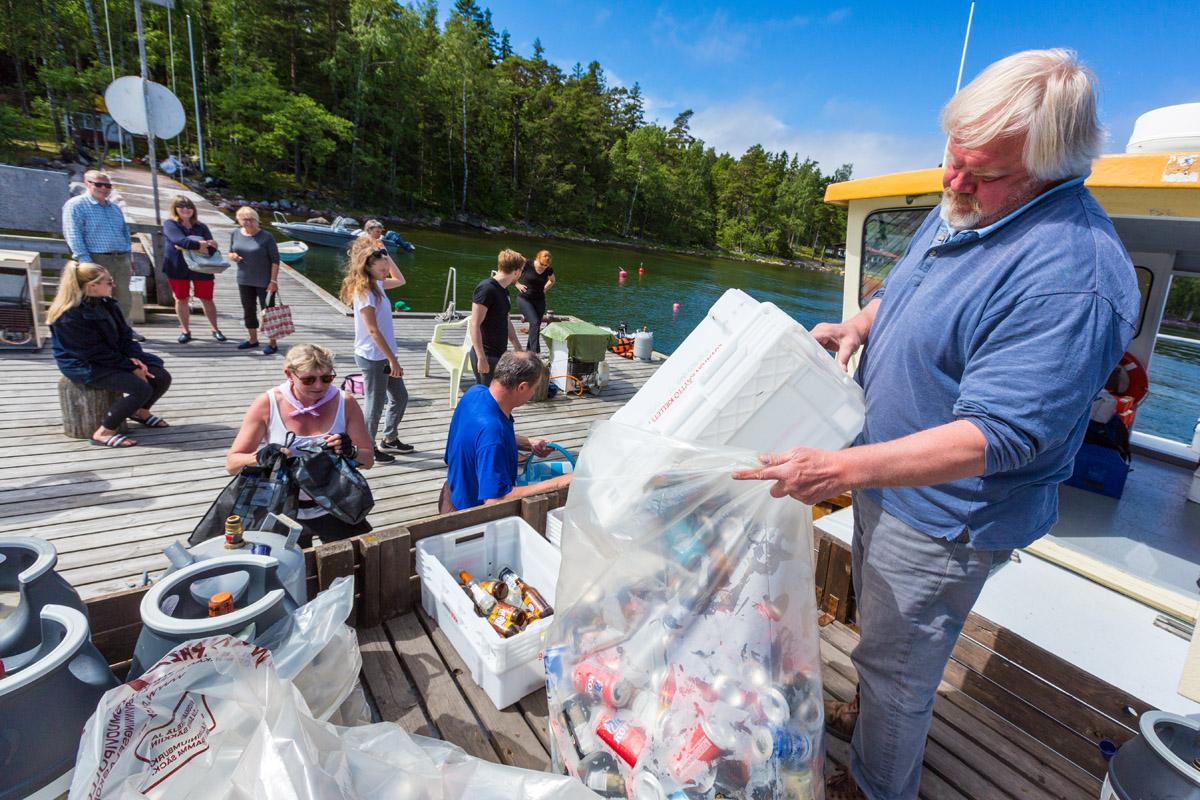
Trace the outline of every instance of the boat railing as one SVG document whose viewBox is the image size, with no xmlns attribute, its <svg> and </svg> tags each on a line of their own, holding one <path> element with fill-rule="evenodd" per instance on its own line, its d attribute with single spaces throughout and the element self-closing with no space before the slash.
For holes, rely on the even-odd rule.
<svg viewBox="0 0 1200 800">
<path fill-rule="evenodd" d="M 273 213 L 273 218 L 275 223 L 288 224 L 289 221 L 285 215 L 279 210 L 275 210 Z"/>
</svg>

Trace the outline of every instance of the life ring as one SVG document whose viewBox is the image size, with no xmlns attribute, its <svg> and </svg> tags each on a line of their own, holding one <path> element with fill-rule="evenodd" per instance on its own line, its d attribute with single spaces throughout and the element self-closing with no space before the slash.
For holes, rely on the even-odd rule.
<svg viewBox="0 0 1200 800">
<path fill-rule="evenodd" d="M 1148 392 L 1149 385 L 1147 372 L 1139 360 L 1130 353 L 1126 351 L 1110 375 L 1104 387 L 1115 396 L 1130 398 L 1135 408 L 1142 401 Z"/>
</svg>

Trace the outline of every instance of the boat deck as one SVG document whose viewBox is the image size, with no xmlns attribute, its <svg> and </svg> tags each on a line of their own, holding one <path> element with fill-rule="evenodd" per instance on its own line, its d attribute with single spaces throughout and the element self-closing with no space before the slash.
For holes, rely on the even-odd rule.
<svg viewBox="0 0 1200 800">
<path fill-rule="evenodd" d="M 453 742 L 471 754 L 491 761 L 540 770 L 548 770 L 550 762 L 545 690 L 535 692 L 507 709 L 497 710 L 481 689 L 472 682 L 469 670 L 441 630 L 420 608 L 374 627 L 359 630 L 365 684 L 382 718 L 399 724 L 407 730 Z M 1099 796 L 1100 782 L 949 684 L 943 683 L 935 707 L 935 716 L 926 751 L 920 796 L 928 800 L 956 800 L 1009 798 L 1085 800 Z M 854 694 L 854 670 L 848 655 L 858 638 L 852 630 L 835 622 L 820 629 L 826 697 L 849 700 Z M 845 764 L 850 745 L 827 736 L 829 761 Z"/>
<path fill-rule="evenodd" d="M 173 424 L 162 430 L 131 428 L 140 445 L 117 451 L 64 437 L 57 395 L 58 372 L 48 343 L 42 350 L 0 354 L 0 446 L 8 455 L 0 464 L 0 534 L 32 535 L 53 541 L 59 553 L 58 571 L 87 598 L 124 589 L 166 566 L 163 547 L 190 533 L 230 478 L 224 471 L 224 456 L 253 397 L 281 381 L 282 355 L 264 356 L 260 350 L 238 351 L 235 345 L 245 336 L 233 269 L 217 276 L 215 299 L 227 344 L 213 342 L 203 316 L 192 315 L 193 342 L 180 346 L 174 315 L 152 315 L 136 328 L 149 339 L 143 347 L 162 357 L 173 377 L 173 385 L 154 410 Z M 397 315 L 394 327 L 410 400 L 399 436 L 417 449 L 367 473 L 377 504 L 369 519 L 376 529 L 436 515 L 438 494 L 447 472 L 442 458 L 450 417 L 447 376 L 435 364 L 431 378 L 423 377 L 425 347 L 436 323 L 429 315 Z M 645 381 L 658 365 L 610 357 L 611 383 L 602 396 L 559 398 L 522 407 L 515 414 L 519 432 L 547 437 L 577 452 L 592 422 L 610 417 Z M 280 298 L 291 307 L 297 332 L 280 343 L 284 346 L 313 341 L 335 351 L 339 375 L 356 372 L 352 354 L 353 324 L 340 305 L 304 277 L 285 267 L 280 276 Z M 124 197 L 127 218 L 153 223 L 148 174 L 118 169 L 113 176 Z M 233 223 L 201 197 L 160 176 L 160 199 L 165 207 L 178 191 L 190 195 L 219 241 Z"/>
</svg>

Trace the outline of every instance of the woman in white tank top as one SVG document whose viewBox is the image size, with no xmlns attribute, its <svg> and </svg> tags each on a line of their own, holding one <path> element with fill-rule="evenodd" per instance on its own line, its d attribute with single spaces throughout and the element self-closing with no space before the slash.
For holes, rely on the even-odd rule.
<svg viewBox="0 0 1200 800">
<path fill-rule="evenodd" d="M 227 455 L 226 467 L 229 474 L 237 474 L 243 467 L 257 464 L 257 451 L 265 444 L 284 446 L 293 446 L 323 442 L 339 454 L 347 446 L 361 469 L 368 469 L 374 465 L 374 454 L 362 411 L 355 399 L 332 385 L 335 375 L 333 354 L 325 348 L 305 343 L 289 349 L 284 364 L 284 382 L 256 398 L 246 413 L 241 427 Z M 356 526 L 347 525 L 317 505 L 302 492 L 297 516 L 304 528 L 301 545 L 308 546 L 314 533 L 326 542 L 368 532 L 372 527 L 365 521 Z"/>
</svg>

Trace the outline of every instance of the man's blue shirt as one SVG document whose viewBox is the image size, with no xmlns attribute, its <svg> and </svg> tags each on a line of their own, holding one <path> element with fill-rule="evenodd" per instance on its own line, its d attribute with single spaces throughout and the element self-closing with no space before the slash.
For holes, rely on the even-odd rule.
<svg viewBox="0 0 1200 800">
<path fill-rule="evenodd" d="M 482 505 L 486 500 L 502 497 L 514 488 L 517 474 L 518 452 L 513 419 L 502 411 L 487 387 L 477 384 L 464 393 L 456 407 L 450 425 L 444 459 L 448 467 L 448 481 L 454 506 L 460 510 Z"/>
<path fill-rule="evenodd" d="M 964 418 L 976 425 L 987 440 L 985 475 L 933 486 L 865 490 L 891 514 L 930 535 L 951 539 L 966 532 L 976 547 L 993 550 L 1023 547 L 1047 532 L 1057 518 L 1057 485 L 1069 476 L 1084 433 L 1093 399 L 1133 337 L 1140 303 L 1133 265 L 1108 218 L 1079 179 L 1057 186 L 993 225 L 978 230 L 950 231 L 934 208 L 915 235 L 905 255 L 889 275 L 856 377 L 866 392 L 867 414 L 859 444 L 885 442 Z"/>
<path fill-rule="evenodd" d="M 76 259 L 82 262 L 91 261 L 92 253 L 131 252 L 130 234 L 121 209 L 111 201 L 101 203 L 86 192 L 65 202 L 62 213 L 62 221 L 64 237 Z"/>
</svg>

